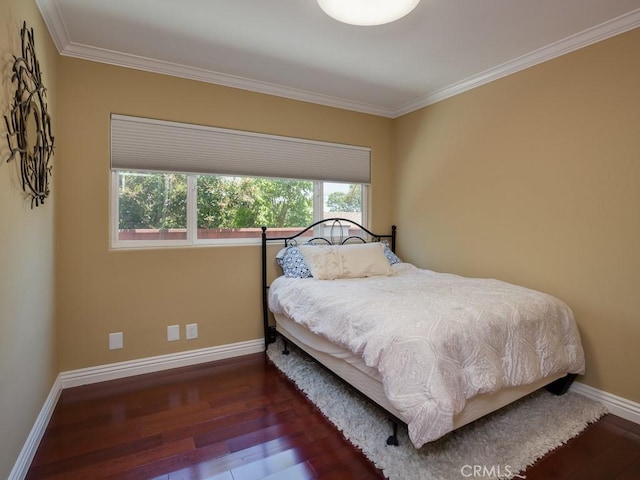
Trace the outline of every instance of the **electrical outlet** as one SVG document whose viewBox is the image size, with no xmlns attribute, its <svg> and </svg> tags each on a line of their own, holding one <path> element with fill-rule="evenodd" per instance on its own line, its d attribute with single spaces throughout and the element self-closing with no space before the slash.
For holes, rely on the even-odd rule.
<svg viewBox="0 0 640 480">
<path fill-rule="evenodd" d="M 187 324 L 186 327 L 186 339 L 194 339 L 198 338 L 198 326 L 197 322 L 192 324 Z"/>
<path fill-rule="evenodd" d="M 123 332 L 117 332 L 115 333 L 110 333 L 109 336 L 109 349 L 111 350 L 118 349 L 122 349 L 123 347 Z"/>
<path fill-rule="evenodd" d="M 180 326 L 178 325 L 172 325 L 167 327 L 167 340 L 170 341 L 175 341 L 180 339 Z"/>
</svg>

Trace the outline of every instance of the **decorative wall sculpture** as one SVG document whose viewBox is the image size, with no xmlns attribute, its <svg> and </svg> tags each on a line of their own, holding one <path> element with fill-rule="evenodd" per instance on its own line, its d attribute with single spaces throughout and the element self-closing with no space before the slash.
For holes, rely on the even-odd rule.
<svg viewBox="0 0 640 480">
<path fill-rule="evenodd" d="M 49 180 L 52 168 L 51 162 L 54 146 L 54 138 L 51 133 L 51 124 L 45 99 L 46 89 L 43 84 L 39 63 L 36 57 L 33 29 L 28 29 L 25 22 L 21 30 L 21 57 L 14 56 L 12 80 L 16 85 L 9 116 L 4 116 L 7 129 L 7 139 L 10 151 L 8 162 L 14 159 L 20 162 L 20 172 L 22 189 L 31 197 L 31 208 L 41 205 L 50 193 Z"/>
</svg>

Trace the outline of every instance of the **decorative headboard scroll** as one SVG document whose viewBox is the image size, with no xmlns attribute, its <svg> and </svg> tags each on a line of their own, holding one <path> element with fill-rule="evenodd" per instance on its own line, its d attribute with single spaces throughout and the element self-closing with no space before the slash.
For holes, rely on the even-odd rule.
<svg viewBox="0 0 640 480">
<path fill-rule="evenodd" d="M 305 243 L 320 243 L 332 245 L 337 245 L 360 242 L 364 243 L 377 242 L 391 243 L 390 248 L 395 251 L 395 227 L 391 234 L 381 235 L 375 234 L 356 222 L 348 219 L 340 218 L 329 218 L 318 221 L 301 230 L 297 233 L 289 237 L 283 237 L 279 239 L 284 241 L 285 246 L 297 245 L 301 240 Z M 268 241 L 278 240 L 277 239 L 268 237 Z"/>
</svg>

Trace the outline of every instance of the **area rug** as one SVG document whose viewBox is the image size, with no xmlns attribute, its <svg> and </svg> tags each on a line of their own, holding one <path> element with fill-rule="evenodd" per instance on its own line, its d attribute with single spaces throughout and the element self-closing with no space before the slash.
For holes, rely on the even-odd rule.
<svg viewBox="0 0 640 480">
<path fill-rule="evenodd" d="M 573 392 L 558 397 L 545 391 L 536 392 L 500 410 L 478 420 L 418 449 L 411 444 L 405 428 L 400 428 L 398 436 L 400 446 L 386 446 L 386 438 L 391 434 L 391 425 L 385 414 L 297 349 L 291 349 L 290 355 L 281 355 L 282 347 L 280 340 L 268 347 L 267 356 L 291 380 L 337 429 L 391 480 L 450 480 L 476 478 L 509 479 L 527 477 L 522 472 L 540 458 L 577 435 L 588 425 L 606 413 L 605 406 Z"/>
</svg>

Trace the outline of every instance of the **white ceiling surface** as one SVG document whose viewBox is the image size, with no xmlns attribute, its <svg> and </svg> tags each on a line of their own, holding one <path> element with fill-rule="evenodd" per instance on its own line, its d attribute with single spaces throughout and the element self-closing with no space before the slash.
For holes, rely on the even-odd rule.
<svg viewBox="0 0 640 480">
<path fill-rule="evenodd" d="M 390 24 L 372 27 L 359 27 L 342 24 L 326 16 L 314 0 L 35 0 L 61 54 L 193 79 L 389 117 L 396 117 L 482 84 L 609 37 L 640 26 L 640 0 L 423 0 L 410 15 Z"/>
</svg>

